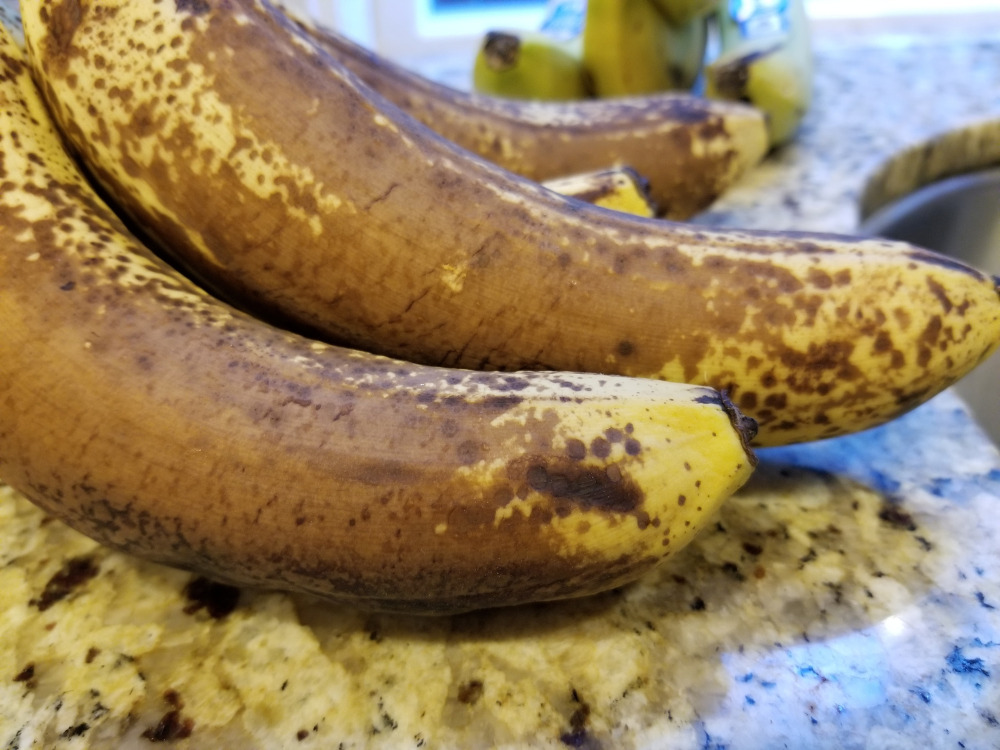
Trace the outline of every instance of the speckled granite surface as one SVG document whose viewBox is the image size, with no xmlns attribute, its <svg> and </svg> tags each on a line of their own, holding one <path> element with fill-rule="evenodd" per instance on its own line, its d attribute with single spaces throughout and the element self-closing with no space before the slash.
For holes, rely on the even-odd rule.
<svg viewBox="0 0 1000 750">
<path fill-rule="evenodd" d="M 1000 604 L 991 598 L 999 582 L 1000 475 L 997 451 L 968 419 L 958 398 L 947 392 L 905 418 L 868 434 L 807 446 L 763 452 L 765 462 L 785 462 L 857 481 L 885 499 L 881 519 L 910 533 L 922 547 L 888 598 L 857 581 L 869 574 L 878 582 L 898 547 L 862 543 L 871 564 L 856 568 L 845 548 L 826 549 L 832 598 L 817 620 L 824 634 L 812 631 L 807 617 L 800 634 L 751 649 L 729 649 L 724 663 L 731 664 L 725 709 L 702 724 L 701 747 L 1000 748 Z M 863 198 L 871 210 L 939 176 L 1000 161 L 1000 32 L 978 39 L 878 38 L 855 43 L 819 41 L 816 100 L 795 143 L 775 154 L 695 221 L 709 225 L 843 232 L 856 230 Z M 816 523 L 801 519 L 795 525 L 811 539 L 830 539 Z M 751 632 L 761 627 L 760 621 L 746 624 Z M 832 525 L 843 532 L 843 517 Z"/>
<path fill-rule="evenodd" d="M 710 749 L 831 748 L 1000 748 L 1000 452 L 986 441 L 958 399 L 948 392 L 898 421 L 864 434 L 815 444 L 763 451 L 759 472 L 683 555 L 634 586 L 584 601 L 430 620 L 370 615 L 282 595 L 220 589 L 182 573 L 109 552 L 42 515 L 16 494 L 0 486 L 0 749 L 144 747 L 155 741 L 178 747 L 467 748 L 493 747 Z M 698 220 L 712 224 L 851 231 L 866 176 L 894 151 L 943 130 L 1000 114 L 1000 40 L 953 44 L 820 47 L 817 102 L 798 143 L 764 164 Z"/>
</svg>

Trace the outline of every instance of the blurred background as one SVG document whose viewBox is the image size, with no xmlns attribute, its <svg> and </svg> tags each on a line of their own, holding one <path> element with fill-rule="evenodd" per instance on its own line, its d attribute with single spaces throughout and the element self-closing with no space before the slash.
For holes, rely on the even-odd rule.
<svg viewBox="0 0 1000 750">
<path fill-rule="evenodd" d="M 429 64 L 432 75 L 435 62 L 470 60 L 484 33 L 492 29 L 535 29 L 544 18 L 547 0 L 284 0 L 283 4 L 295 12 L 309 16 L 337 29 L 366 46 L 400 62 L 422 67 Z M 981 38 L 985 29 L 993 28 L 1000 37 L 1000 0 L 806 0 L 807 11 L 817 33 L 836 35 L 880 34 L 899 36 L 902 42 L 910 34 L 974 34 Z"/>
</svg>

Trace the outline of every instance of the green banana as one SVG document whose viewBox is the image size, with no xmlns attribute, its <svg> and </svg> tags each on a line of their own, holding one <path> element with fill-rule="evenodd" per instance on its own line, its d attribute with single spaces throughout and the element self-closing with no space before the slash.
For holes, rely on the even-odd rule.
<svg viewBox="0 0 1000 750">
<path fill-rule="evenodd" d="M 473 73 L 473 88 L 477 92 L 506 98 L 563 101 L 570 101 L 590 97 L 590 89 L 579 53 L 574 51 L 572 42 L 560 42 L 542 33 L 520 33 L 501 31 L 491 31 L 486 34 L 474 60 Z"/>
<path fill-rule="evenodd" d="M 720 56 L 706 67 L 705 94 L 710 98 L 749 102 L 766 113 L 768 120 L 769 143 L 773 147 L 789 141 L 795 134 L 812 101 L 812 50 L 810 32 L 803 0 L 782 0 L 769 4 L 732 0 L 719 0 L 718 18 L 721 47 Z"/>
<path fill-rule="evenodd" d="M 707 44 L 707 20 L 703 17 L 697 17 L 676 28 L 649 0 L 588 0 L 582 38 L 582 52 L 583 64 L 592 79 L 595 95 L 601 98 L 654 93 L 658 91 L 690 89 L 700 74 Z"/>
</svg>

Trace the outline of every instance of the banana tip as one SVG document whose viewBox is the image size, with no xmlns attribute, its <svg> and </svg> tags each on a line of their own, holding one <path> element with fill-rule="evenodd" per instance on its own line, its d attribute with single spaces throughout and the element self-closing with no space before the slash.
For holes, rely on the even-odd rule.
<svg viewBox="0 0 1000 750">
<path fill-rule="evenodd" d="M 730 398 L 727 391 L 720 391 L 720 403 L 729 416 L 730 420 L 740 437 L 747 455 L 756 463 L 756 457 L 750 444 L 758 434 L 758 422 L 753 418 L 743 413 Z"/>
</svg>

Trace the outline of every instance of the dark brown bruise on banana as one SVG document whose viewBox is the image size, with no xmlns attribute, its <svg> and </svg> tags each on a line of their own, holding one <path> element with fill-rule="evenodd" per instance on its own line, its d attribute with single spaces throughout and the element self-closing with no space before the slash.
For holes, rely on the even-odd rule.
<svg viewBox="0 0 1000 750">
<path fill-rule="evenodd" d="M 677 220 L 688 218 L 705 208 L 763 156 L 763 150 L 743 141 L 730 130 L 730 123 L 738 120 L 743 128 L 760 117 L 759 112 L 678 92 L 610 100 L 530 104 L 462 91 L 434 82 L 366 49 L 331 30 L 300 21 L 301 27 L 327 52 L 385 98 L 448 139 L 512 171 L 538 181 L 620 164 L 634 167 L 650 181 L 650 193 L 662 216 Z M 495 42 L 499 60 L 508 47 Z"/>
<path fill-rule="evenodd" d="M 156 80 L 115 99 L 125 115 L 86 132 L 51 90 L 47 97 L 73 143 L 85 156 L 97 143 L 121 152 L 120 166 L 130 177 L 155 186 L 181 225 L 113 187 L 110 192 L 192 274 L 242 306 L 331 341 L 429 364 L 490 370 L 532 369 L 601 372 L 704 383 L 728 392 L 735 403 L 759 423 L 758 444 L 767 445 L 828 437 L 885 422 L 928 399 L 982 360 L 1000 341 L 1000 305 L 991 279 L 972 269 L 924 250 L 885 241 L 793 233 L 719 231 L 619 215 L 565 199 L 462 152 L 381 99 L 319 51 L 310 51 L 286 20 L 246 0 L 212 3 L 176 6 L 185 17 L 183 34 L 146 53 L 151 66 L 181 71 L 181 91 L 157 91 Z M 98 68 L 117 31 L 98 1 L 85 14 L 79 0 L 61 0 L 45 5 L 53 30 L 39 54 L 52 75 L 73 86 L 75 66 Z M 269 133 L 270 146 L 238 142 L 209 174 L 196 170 L 196 117 L 170 120 L 183 96 L 210 95 L 229 105 L 238 130 Z M 278 157 L 314 171 L 312 184 L 279 173 L 265 207 L 243 184 L 238 168 L 268 170 Z M 158 148 L 148 163 L 133 158 L 154 134 Z M 211 259 L 190 246 L 191 230 L 213 251 Z M 114 65 L 96 79 L 100 90 L 114 87 Z M 78 24 L 96 27 L 85 47 L 77 42 Z M 329 193 L 341 200 L 340 209 L 321 208 L 317 202 Z M 115 175 L 99 167 L 94 172 L 108 186 Z"/>
</svg>

